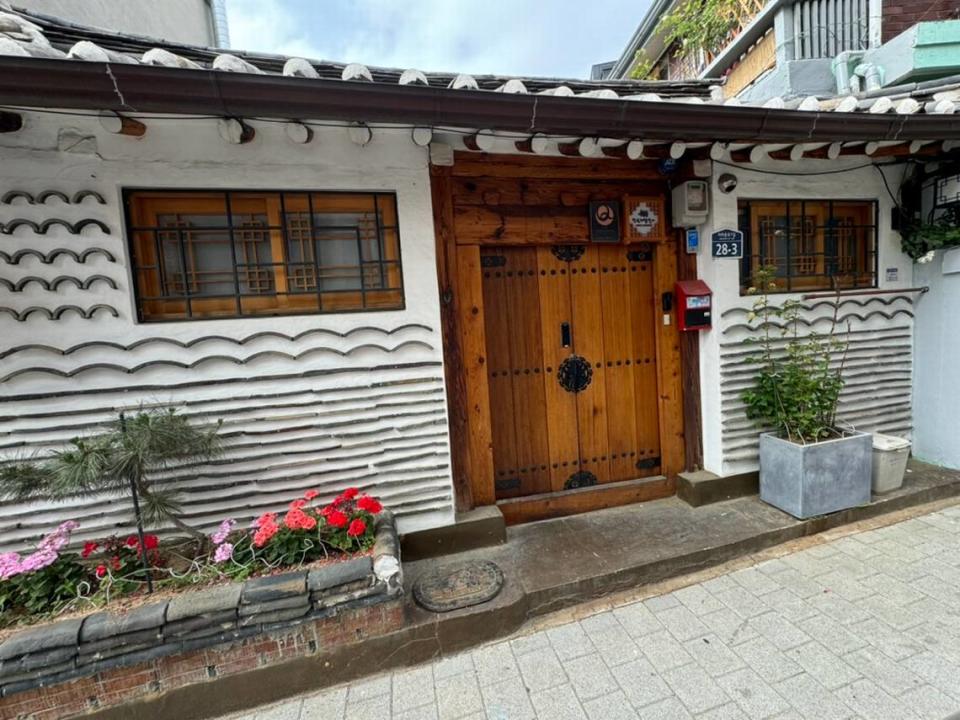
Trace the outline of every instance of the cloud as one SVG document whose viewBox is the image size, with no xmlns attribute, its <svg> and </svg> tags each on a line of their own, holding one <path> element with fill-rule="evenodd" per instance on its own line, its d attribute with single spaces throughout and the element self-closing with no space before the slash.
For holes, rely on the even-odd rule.
<svg viewBox="0 0 960 720">
<path fill-rule="evenodd" d="M 645 11 L 650 0 L 594 0 L 589 4 L 576 0 L 338 0 L 227 0 L 232 44 L 235 48 L 388 67 L 416 67 L 424 70 L 567 77 L 587 77 L 591 64 L 617 58 Z"/>
</svg>

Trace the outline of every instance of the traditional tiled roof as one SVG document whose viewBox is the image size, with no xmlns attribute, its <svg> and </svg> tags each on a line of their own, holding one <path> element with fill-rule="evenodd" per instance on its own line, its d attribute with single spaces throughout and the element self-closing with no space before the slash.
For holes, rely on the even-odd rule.
<svg viewBox="0 0 960 720">
<path fill-rule="evenodd" d="M 574 95 L 607 99 L 635 96 L 656 96 L 662 99 L 686 99 L 709 100 L 716 81 L 595 81 L 534 77 L 509 77 L 494 75 L 476 75 L 374 67 L 360 64 L 324 61 L 259 53 L 198 47 L 80 26 L 55 18 L 7 6 L 0 0 L 0 55 L 12 55 L 175 67 L 341 80 L 356 80 L 387 84 L 418 85 L 446 88 L 491 90 L 509 93 L 539 93 L 564 96 Z"/>
<path fill-rule="evenodd" d="M 840 97 L 772 98 L 758 105 L 723 97 L 722 88 L 705 81 L 572 80 L 424 72 L 190 46 L 81 26 L 19 9 L 0 0 L 0 91 L 9 108 L 62 107 L 118 113 L 180 113 L 217 116 L 239 127 L 239 118 L 320 119 L 352 125 L 375 123 L 408 125 L 425 137 L 434 131 L 468 134 L 461 143 L 471 150 L 487 150 L 492 133 L 512 139 L 518 151 L 637 158 L 696 156 L 753 163 L 761 159 L 834 159 L 842 155 L 893 156 L 932 156 L 957 150 L 960 145 L 960 77 Z M 2 110 L 0 120 L 10 128 L 23 126 L 20 116 Z"/>
</svg>

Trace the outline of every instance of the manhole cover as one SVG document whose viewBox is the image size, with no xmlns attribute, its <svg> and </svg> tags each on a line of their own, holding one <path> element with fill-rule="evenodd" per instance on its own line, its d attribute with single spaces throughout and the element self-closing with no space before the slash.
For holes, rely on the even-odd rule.
<svg viewBox="0 0 960 720">
<path fill-rule="evenodd" d="M 413 593 L 416 603 L 433 612 L 446 612 L 471 606 L 486 602 L 496 597 L 503 585 L 504 577 L 500 568 L 491 561 L 469 561 L 440 567 L 420 577 L 414 584 Z"/>
</svg>

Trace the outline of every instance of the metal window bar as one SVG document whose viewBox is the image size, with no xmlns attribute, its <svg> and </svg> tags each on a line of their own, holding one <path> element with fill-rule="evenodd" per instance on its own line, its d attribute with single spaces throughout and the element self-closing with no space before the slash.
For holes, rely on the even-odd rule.
<svg viewBox="0 0 960 720">
<path fill-rule="evenodd" d="M 177 227 L 177 236 L 178 246 L 181 263 L 181 275 L 183 279 L 182 285 L 186 300 L 186 313 L 188 318 L 192 318 L 191 286 L 187 274 L 187 262 L 182 229 Z"/>
<path fill-rule="evenodd" d="M 355 230 L 356 241 L 358 254 L 358 258 L 359 284 L 361 296 L 361 306 L 367 309 L 366 284 L 366 280 L 364 268 L 363 240 L 359 223 Z"/>
<path fill-rule="evenodd" d="M 237 315 L 242 315 L 243 313 L 236 249 L 233 227 L 233 220 L 231 198 L 229 192 L 225 192 L 224 196 L 227 221 L 232 264 L 234 286 L 235 298 L 235 307 Z"/>
<path fill-rule="evenodd" d="M 385 288 L 387 283 L 386 279 L 384 262 L 385 250 L 385 238 L 382 230 L 379 206 L 379 195 L 373 194 L 375 228 L 378 250 L 378 261 L 380 281 L 380 289 Z"/>
<path fill-rule="evenodd" d="M 314 212 L 313 197 L 312 193 L 308 193 L 309 229 L 310 227 L 311 254 L 313 263 L 318 305 L 318 312 L 322 312 L 323 308 L 323 290 L 321 280 L 321 275 L 319 261 L 319 250 L 318 241 L 314 219 Z"/>
</svg>

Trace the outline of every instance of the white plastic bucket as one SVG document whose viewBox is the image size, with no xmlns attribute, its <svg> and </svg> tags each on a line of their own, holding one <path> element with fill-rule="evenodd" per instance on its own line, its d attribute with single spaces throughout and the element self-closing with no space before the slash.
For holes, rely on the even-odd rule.
<svg viewBox="0 0 960 720">
<path fill-rule="evenodd" d="M 911 444 L 909 440 L 884 434 L 874 433 L 873 438 L 872 465 L 872 488 L 874 493 L 881 494 L 900 488 L 902 484 L 910 451 Z"/>
</svg>

